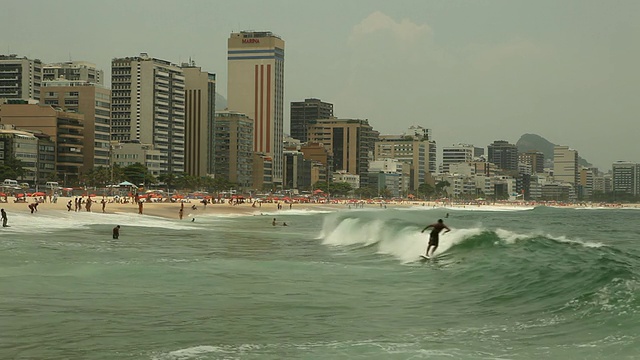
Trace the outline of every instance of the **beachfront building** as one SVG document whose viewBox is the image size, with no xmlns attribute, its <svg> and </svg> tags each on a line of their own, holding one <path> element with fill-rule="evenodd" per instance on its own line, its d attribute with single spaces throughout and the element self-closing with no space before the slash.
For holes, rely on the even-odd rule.
<svg viewBox="0 0 640 360">
<path fill-rule="evenodd" d="M 370 174 L 394 174 L 392 182 L 396 188 L 391 189 L 393 196 L 403 195 L 407 193 L 409 189 L 411 172 L 411 165 L 397 159 L 386 158 L 381 160 L 375 160 L 370 162 L 368 172 Z M 369 183 L 369 185 L 380 186 L 379 177 L 377 183 Z M 368 177 L 372 180 L 372 175 Z"/>
<path fill-rule="evenodd" d="M 82 173 L 100 166 L 110 166 L 110 125 L 111 91 L 96 83 L 88 82 L 84 80 L 68 80 L 59 78 L 55 80 L 49 80 L 43 81 L 41 91 L 41 103 L 70 112 L 78 113 L 84 115 L 84 146 L 83 151 L 84 155 Z"/>
<path fill-rule="evenodd" d="M 42 138 L 49 137 L 55 147 L 55 172 L 58 180 L 64 180 L 65 185 L 68 181 L 77 181 L 84 163 L 83 153 L 84 149 L 84 116 L 81 114 L 68 112 L 46 105 L 26 104 L 5 104 L 0 107 L 0 118 L 3 124 L 10 124 L 25 131 L 43 133 Z"/>
<path fill-rule="evenodd" d="M 228 42 L 228 71 L 227 106 L 229 110 L 243 113 L 254 122 L 253 143 L 253 152 L 263 154 L 264 158 L 270 158 L 273 163 L 271 181 L 277 187 L 282 186 L 283 174 L 283 159 L 284 83 L 284 42 L 279 36 L 267 31 L 241 31 L 230 35 Z"/>
<path fill-rule="evenodd" d="M 4 165 L 12 158 L 21 162 L 24 173 L 22 177 L 16 180 L 28 181 L 33 184 L 38 183 L 38 138 L 32 133 L 18 129 L 14 125 L 8 124 L 0 124 L 0 165 Z"/>
<path fill-rule="evenodd" d="M 94 63 L 83 61 L 69 61 L 71 62 L 66 62 L 43 65 L 42 70 L 43 68 L 42 80 L 45 81 L 66 80 L 72 82 L 82 82 L 101 85 L 104 85 L 104 75 L 103 70 L 97 69 Z"/>
<path fill-rule="evenodd" d="M 143 144 L 136 141 L 131 141 L 127 142 L 117 142 L 113 144 L 112 150 L 111 165 L 123 168 L 137 163 L 145 165 L 149 172 L 156 177 L 160 175 L 163 163 L 161 159 L 162 155 L 160 151 L 156 149 L 154 149 L 152 144 Z"/>
<path fill-rule="evenodd" d="M 236 183 L 241 187 L 246 188 L 250 188 L 254 186 L 254 162 L 263 157 L 255 157 L 253 150 L 253 135 L 254 127 L 253 121 L 245 114 L 233 111 L 216 111 L 214 134 L 213 141 L 215 145 L 214 153 L 215 155 L 214 172 L 214 176 L 224 178 L 231 182 Z M 271 167 L 271 162 L 267 161 L 270 164 L 262 165 L 257 170 L 263 172 Z M 262 184 L 257 188 L 262 190 Z"/>
<path fill-rule="evenodd" d="M 152 144 L 155 149 L 161 152 L 162 166 L 160 170 L 161 174 L 171 173 L 176 174 L 184 172 L 185 168 L 185 79 L 183 69 L 178 66 L 167 61 L 150 57 L 145 52 L 136 57 L 114 58 L 111 63 L 112 68 L 111 79 L 112 86 L 111 121 L 111 140 L 119 142 L 127 142 L 136 141 L 146 144 Z"/>
<path fill-rule="evenodd" d="M 333 157 L 333 162 L 332 167 L 333 171 L 343 170 L 350 174 L 360 175 L 361 187 L 366 186 L 366 177 L 362 176 L 368 172 L 369 162 L 373 159 L 373 155 L 375 144 L 379 137 L 379 133 L 369 125 L 368 120 L 354 119 L 342 119 L 332 118 L 330 119 L 321 119 L 308 127 L 308 138 L 309 142 L 322 143 L 331 153 Z"/>
<path fill-rule="evenodd" d="M 575 188 L 578 184 L 579 167 L 578 164 L 578 151 L 570 148 L 567 146 L 561 146 L 557 145 L 553 147 L 553 178 L 558 182 L 563 182 L 571 184 Z"/>
<path fill-rule="evenodd" d="M 185 107 L 186 111 L 185 120 L 185 172 L 192 176 L 201 177 L 214 173 L 214 140 L 215 103 L 216 75 L 203 71 L 192 61 L 181 65 L 185 79 Z"/>
<path fill-rule="evenodd" d="M 518 172 L 518 153 L 517 146 L 506 141 L 502 140 L 497 140 L 488 146 L 488 162 L 492 163 L 505 172 L 508 172 L 514 175 Z"/>
<path fill-rule="evenodd" d="M 374 160 L 395 159 L 407 163 L 410 167 L 409 183 L 408 185 L 410 189 L 415 190 L 423 183 L 429 183 L 433 185 L 432 175 L 436 173 L 437 169 L 436 163 L 437 155 L 436 143 L 431 138 L 430 129 L 426 129 L 418 126 L 411 126 L 408 131 L 401 135 L 380 135 L 379 140 L 375 143 Z"/>
<path fill-rule="evenodd" d="M 543 152 L 532 150 L 522 153 L 518 153 L 518 162 L 523 163 L 530 165 L 532 169 L 532 174 L 544 174 L 544 163 L 545 161 Z"/>
<path fill-rule="evenodd" d="M 309 191 L 312 190 L 311 176 L 312 160 L 306 160 L 303 153 L 297 150 L 284 150 L 284 161 L 283 184 L 284 189 L 293 189 Z"/>
<path fill-rule="evenodd" d="M 290 125 L 291 137 L 298 140 L 303 143 L 308 142 L 307 133 L 309 124 L 313 124 L 316 120 L 332 118 L 334 115 L 333 104 L 324 102 L 319 99 L 309 98 L 299 102 L 291 102 L 290 109 Z"/>
<path fill-rule="evenodd" d="M 469 162 L 473 161 L 474 157 L 474 151 L 475 147 L 473 145 L 465 144 L 454 145 L 447 147 L 443 147 L 442 169 L 441 170 L 442 173 L 446 173 L 450 172 L 449 168 L 451 164 Z"/>
<path fill-rule="evenodd" d="M 626 194 L 636 196 L 640 195 L 640 165 L 639 163 L 624 161 L 618 161 L 612 165 L 613 192 L 620 194 Z"/>
<path fill-rule="evenodd" d="M 40 91 L 42 80 L 42 62 L 38 59 L 29 59 L 26 57 L 19 57 L 14 54 L 9 55 L 0 55 L 0 99 L 40 100 Z"/>
</svg>

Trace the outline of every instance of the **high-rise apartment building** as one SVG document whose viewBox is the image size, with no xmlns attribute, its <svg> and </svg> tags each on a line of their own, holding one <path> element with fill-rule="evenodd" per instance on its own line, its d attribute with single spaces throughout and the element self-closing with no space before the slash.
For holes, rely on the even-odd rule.
<svg viewBox="0 0 640 360">
<path fill-rule="evenodd" d="M 216 114 L 214 134 L 215 154 L 215 159 L 214 172 L 215 176 L 224 178 L 244 188 L 249 188 L 254 184 L 253 173 L 254 152 L 253 151 L 253 125 L 253 121 L 244 114 L 232 111 L 218 111 Z"/>
<path fill-rule="evenodd" d="M 83 124 L 84 115 L 76 113 L 67 112 L 48 106 L 37 104 L 5 104 L 0 107 L 0 116 L 3 124 L 12 124 L 17 128 L 33 132 L 37 138 L 36 132 L 43 132 L 52 142 L 51 154 L 54 154 L 55 171 L 57 178 L 67 184 L 67 180 L 77 181 L 83 166 L 83 151 L 84 147 Z M 44 156 L 40 150 L 50 151 L 42 148 L 40 144 L 38 166 L 38 170 L 50 173 L 51 169 L 45 168 L 50 164 L 49 159 L 39 157 Z"/>
<path fill-rule="evenodd" d="M 11 55 L 0 55 L 0 99 L 9 99 L 40 100 L 40 90 L 42 79 L 42 62 L 38 59 L 29 59 L 25 57 L 20 58 L 13 54 Z"/>
<path fill-rule="evenodd" d="M 536 174 L 536 173 L 540 174 L 544 173 L 544 154 L 539 151 L 532 150 L 522 153 L 518 154 L 519 162 L 524 163 L 531 166 L 532 170 L 532 174 Z"/>
<path fill-rule="evenodd" d="M 183 69 L 178 66 L 167 61 L 149 57 L 145 52 L 136 57 L 116 58 L 112 59 L 112 104 L 111 141 L 136 141 L 147 144 L 152 144 L 155 149 L 160 151 L 162 165 L 161 174 L 174 173 L 182 173 L 185 169 L 185 79 Z"/>
<path fill-rule="evenodd" d="M 448 147 L 443 147 L 442 172 L 445 173 L 450 173 L 449 166 L 452 164 L 457 163 L 472 162 L 473 160 L 475 147 L 473 145 L 465 144 L 459 144 Z"/>
<path fill-rule="evenodd" d="M 516 145 L 503 140 L 497 140 L 488 146 L 488 161 L 494 164 L 504 171 L 510 171 L 517 172 L 518 168 L 518 151 Z"/>
<path fill-rule="evenodd" d="M 321 143 L 328 149 L 330 149 L 333 156 L 333 170 L 338 171 L 343 170 L 350 174 L 361 175 L 361 186 L 365 186 L 362 181 L 367 181 L 363 175 L 367 174 L 370 160 L 373 160 L 373 155 L 375 147 L 375 143 L 379 137 L 379 133 L 369 125 L 368 120 L 354 119 L 334 119 L 320 119 L 314 124 L 309 126 L 308 135 L 308 142 L 314 142 Z"/>
<path fill-rule="evenodd" d="M 214 173 L 214 131 L 215 109 L 215 93 L 216 79 L 215 74 L 204 72 L 192 62 L 182 65 L 185 78 L 186 111 L 185 126 L 185 170 L 189 175 L 201 177 Z"/>
<path fill-rule="evenodd" d="M 554 148 L 554 171 L 553 175 L 555 180 L 572 184 L 575 188 L 579 183 L 579 174 L 578 155 L 578 151 L 570 148 L 567 146 L 560 146 L 556 145 Z"/>
<path fill-rule="evenodd" d="M 83 61 L 70 61 L 72 62 L 67 62 L 51 64 L 47 64 L 42 67 L 43 69 L 42 79 L 45 81 L 50 81 L 62 79 L 76 82 L 81 81 L 96 84 L 104 85 L 104 75 L 103 70 L 97 69 L 95 64 Z"/>
<path fill-rule="evenodd" d="M 41 92 L 41 103 L 69 111 L 84 114 L 84 146 L 83 150 L 84 158 L 83 173 L 95 167 L 102 166 L 110 166 L 110 123 L 111 91 L 97 84 L 81 81 L 60 80 L 44 81 Z"/>
<path fill-rule="evenodd" d="M 290 115 L 290 125 L 291 137 L 302 142 L 307 142 L 307 131 L 308 125 L 319 119 L 328 119 L 334 117 L 333 108 L 333 104 L 324 102 L 323 103 L 320 99 L 310 98 L 300 102 L 291 102 Z"/>
<path fill-rule="evenodd" d="M 640 195 L 640 164 L 626 161 L 619 161 L 613 164 L 613 191 L 616 193 L 623 193 L 635 196 Z"/>
<path fill-rule="evenodd" d="M 407 183 L 410 189 L 415 190 L 423 183 L 431 181 L 431 175 L 436 173 L 437 169 L 436 165 L 437 151 L 435 141 L 431 140 L 428 135 L 431 132 L 418 133 L 418 134 L 410 132 L 400 135 L 381 135 L 379 139 L 375 144 L 374 157 L 375 160 L 391 159 L 396 159 L 410 166 L 410 175 Z"/>
<path fill-rule="evenodd" d="M 283 154 L 284 76 L 284 41 L 278 36 L 270 32 L 244 31 L 232 34 L 228 40 L 228 82 L 227 105 L 229 110 L 244 113 L 254 121 L 254 152 L 264 154 L 266 158 L 271 158 L 273 162 L 273 183 L 277 186 L 282 184 L 283 174 Z"/>
</svg>

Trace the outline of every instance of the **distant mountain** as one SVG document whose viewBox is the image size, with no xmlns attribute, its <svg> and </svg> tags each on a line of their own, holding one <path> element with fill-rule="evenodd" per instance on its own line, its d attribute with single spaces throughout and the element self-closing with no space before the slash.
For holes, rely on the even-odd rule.
<svg viewBox="0 0 640 360">
<path fill-rule="evenodd" d="M 215 105 L 216 109 L 214 110 L 225 110 L 227 107 L 227 101 L 225 97 L 216 92 L 215 97 L 216 104 Z"/>
<path fill-rule="evenodd" d="M 554 144 L 542 137 L 536 134 L 524 134 L 519 139 L 516 144 L 519 152 L 524 152 L 533 150 L 542 152 L 546 159 L 553 160 L 554 151 L 554 147 L 557 144 Z M 587 167 L 593 166 L 587 161 L 579 156 L 578 160 L 580 165 Z"/>
</svg>

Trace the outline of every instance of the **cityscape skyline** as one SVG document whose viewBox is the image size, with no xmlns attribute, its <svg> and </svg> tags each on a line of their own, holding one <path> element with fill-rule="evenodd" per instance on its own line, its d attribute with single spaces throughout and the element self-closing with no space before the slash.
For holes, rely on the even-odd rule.
<svg viewBox="0 0 640 360">
<path fill-rule="evenodd" d="M 607 171 L 618 160 L 637 161 L 640 148 L 634 136 L 640 126 L 633 121 L 639 110 L 633 95 L 637 93 L 638 76 L 634 65 L 640 52 L 634 39 L 640 32 L 632 19 L 640 4 L 629 2 L 602 4 L 595 2 L 515 2 L 465 3 L 463 7 L 454 2 L 404 2 L 398 5 L 374 0 L 365 4 L 343 4 L 331 1 L 311 13 L 309 5 L 287 1 L 257 2 L 191 2 L 176 16 L 174 4 L 163 1 L 141 1 L 126 5 L 130 12 L 120 12 L 126 2 L 118 1 L 105 3 L 64 0 L 45 13 L 37 1 L 4 4 L 0 24 L 3 33 L 13 33 L 19 18 L 29 18 L 31 25 L 5 41 L 1 52 L 41 59 L 45 63 L 81 60 L 94 62 L 109 80 L 111 59 L 143 52 L 179 64 L 192 57 L 199 67 L 218 76 L 218 92 L 227 98 L 226 40 L 231 32 L 250 29 L 273 31 L 287 42 L 284 118 L 285 132 L 289 133 L 289 103 L 312 97 L 334 104 L 336 117 L 365 119 L 384 135 L 394 133 L 395 129 L 418 125 L 432 129 L 439 148 L 456 143 L 467 143 L 485 147 L 497 139 L 514 143 L 525 133 L 536 133 L 555 143 L 577 149 L 584 158 Z M 74 33 L 74 44 L 50 40 L 67 36 Z M 65 26 L 51 26 L 50 20 L 63 17 Z M 130 36 L 131 27 L 126 24 L 136 24 L 136 36 Z M 75 17 L 66 15 L 72 7 Z"/>
</svg>

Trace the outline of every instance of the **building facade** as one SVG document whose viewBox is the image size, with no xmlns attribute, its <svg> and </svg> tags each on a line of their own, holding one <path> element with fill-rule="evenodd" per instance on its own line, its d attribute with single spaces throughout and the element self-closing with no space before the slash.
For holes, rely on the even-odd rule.
<svg viewBox="0 0 640 360">
<path fill-rule="evenodd" d="M 428 136 L 422 134 L 418 135 L 406 133 L 402 135 L 381 135 L 375 144 L 374 157 L 375 160 L 390 159 L 396 159 L 410 165 L 411 171 L 409 179 L 409 188 L 415 190 L 423 183 L 431 183 L 431 176 L 437 172 L 437 167 L 436 163 L 437 157 L 437 150 L 435 141 L 430 140 Z"/>
<path fill-rule="evenodd" d="M 67 62 L 43 65 L 43 81 L 66 80 L 76 82 L 85 82 L 95 84 L 104 85 L 104 75 L 103 70 L 97 69 L 95 64 L 83 61 L 73 61 Z"/>
<path fill-rule="evenodd" d="M 474 151 L 475 147 L 473 145 L 465 144 L 459 144 L 448 147 L 443 147 L 442 169 L 441 172 L 444 173 L 448 173 L 450 172 L 449 168 L 450 164 L 465 162 L 469 162 L 473 161 Z"/>
<path fill-rule="evenodd" d="M 516 145 L 503 140 L 497 140 L 488 146 L 488 161 L 494 164 L 504 171 L 511 172 L 517 172 L 518 168 L 518 151 Z"/>
<path fill-rule="evenodd" d="M 136 141 L 131 142 L 121 142 L 113 144 L 111 161 L 113 166 L 126 167 L 138 163 L 145 165 L 150 173 L 154 176 L 159 176 L 162 168 L 161 153 L 159 150 L 155 150 L 152 144 L 142 144 Z"/>
<path fill-rule="evenodd" d="M 84 158 L 82 171 L 85 172 L 95 167 L 110 165 L 110 121 L 111 91 L 99 85 L 83 81 L 53 80 L 43 82 L 41 93 L 41 100 L 44 104 L 70 112 L 81 113 L 84 117 Z"/>
<path fill-rule="evenodd" d="M 332 167 L 333 171 L 343 170 L 350 174 L 361 175 L 365 175 L 368 171 L 369 165 L 369 161 L 373 159 L 373 155 L 375 147 L 375 143 L 379 138 L 379 133 L 369 125 L 368 120 L 354 119 L 334 119 L 320 119 L 314 125 L 309 126 L 308 137 L 309 142 L 321 143 L 330 150 L 333 157 L 333 162 Z M 366 177 L 361 176 L 361 187 L 365 186 Z"/>
<path fill-rule="evenodd" d="M 554 169 L 553 176 L 556 181 L 572 184 L 574 188 L 578 185 L 579 181 L 578 151 L 570 148 L 567 146 L 556 146 L 554 148 Z"/>
<path fill-rule="evenodd" d="M 181 68 L 167 61 L 149 57 L 145 52 L 138 57 L 116 58 L 112 59 L 112 71 L 111 140 L 127 142 L 132 141 L 153 145 L 155 149 L 160 150 L 162 163 L 161 174 L 174 173 L 182 173 L 185 169 L 185 77 Z"/>
<path fill-rule="evenodd" d="M 193 176 L 201 177 L 214 173 L 214 141 L 215 101 L 215 90 L 216 82 L 215 74 L 204 72 L 193 64 L 182 64 L 185 78 L 186 117 L 185 122 L 185 172 Z"/>
<path fill-rule="evenodd" d="M 527 164 L 531 166 L 533 174 L 544 174 L 544 161 L 545 161 L 543 152 L 533 150 L 518 154 L 519 163 L 520 162 Z"/>
<path fill-rule="evenodd" d="M 5 104 L 0 107 L 0 118 L 3 124 L 10 124 L 18 128 L 33 132 L 41 132 L 49 136 L 51 140 L 55 145 L 55 171 L 59 180 L 64 180 L 65 184 L 69 181 L 77 181 L 84 163 L 84 155 L 83 115 L 55 109 L 50 106 L 35 104 Z"/>
<path fill-rule="evenodd" d="M 25 57 L 20 58 L 14 54 L 9 55 L 0 55 L 0 99 L 9 99 L 40 100 L 40 89 L 42 81 L 42 62 L 38 59 L 29 59 Z"/>
<path fill-rule="evenodd" d="M 284 80 L 284 41 L 278 36 L 270 32 L 243 31 L 236 33 L 232 33 L 228 41 L 228 74 L 227 103 L 228 109 L 246 114 L 254 123 L 254 137 L 253 141 L 254 151 L 272 159 L 273 165 L 273 183 L 277 186 L 282 186 L 283 158 Z"/>
<path fill-rule="evenodd" d="M 622 193 L 635 196 L 640 195 L 640 164 L 638 163 L 623 161 L 618 161 L 612 165 L 613 173 L 612 172 L 613 191 L 616 193 Z"/>
<path fill-rule="evenodd" d="M 254 186 L 253 169 L 255 160 L 253 150 L 253 142 L 254 136 L 253 121 L 243 113 L 231 111 L 218 111 L 216 114 L 214 134 L 215 153 L 214 176 L 224 178 L 244 188 L 250 188 Z"/>
<path fill-rule="evenodd" d="M 307 135 L 308 125 L 319 119 L 326 119 L 334 117 L 333 104 L 324 102 L 319 99 L 310 98 L 300 102 L 291 102 L 290 115 L 290 125 L 291 137 L 302 142 L 307 142 Z"/>
<path fill-rule="evenodd" d="M 13 180 L 25 180 L 35 184 L 38 182 L 38 138 L 32 133 L 22 130 L 16 129 L 14 125 L 6 125 L 0 124 L 0 164 L 5 164 L 9 159 L 14 158 L 22 163 L 24 173 L 20 179 Z"/>
</svg>

